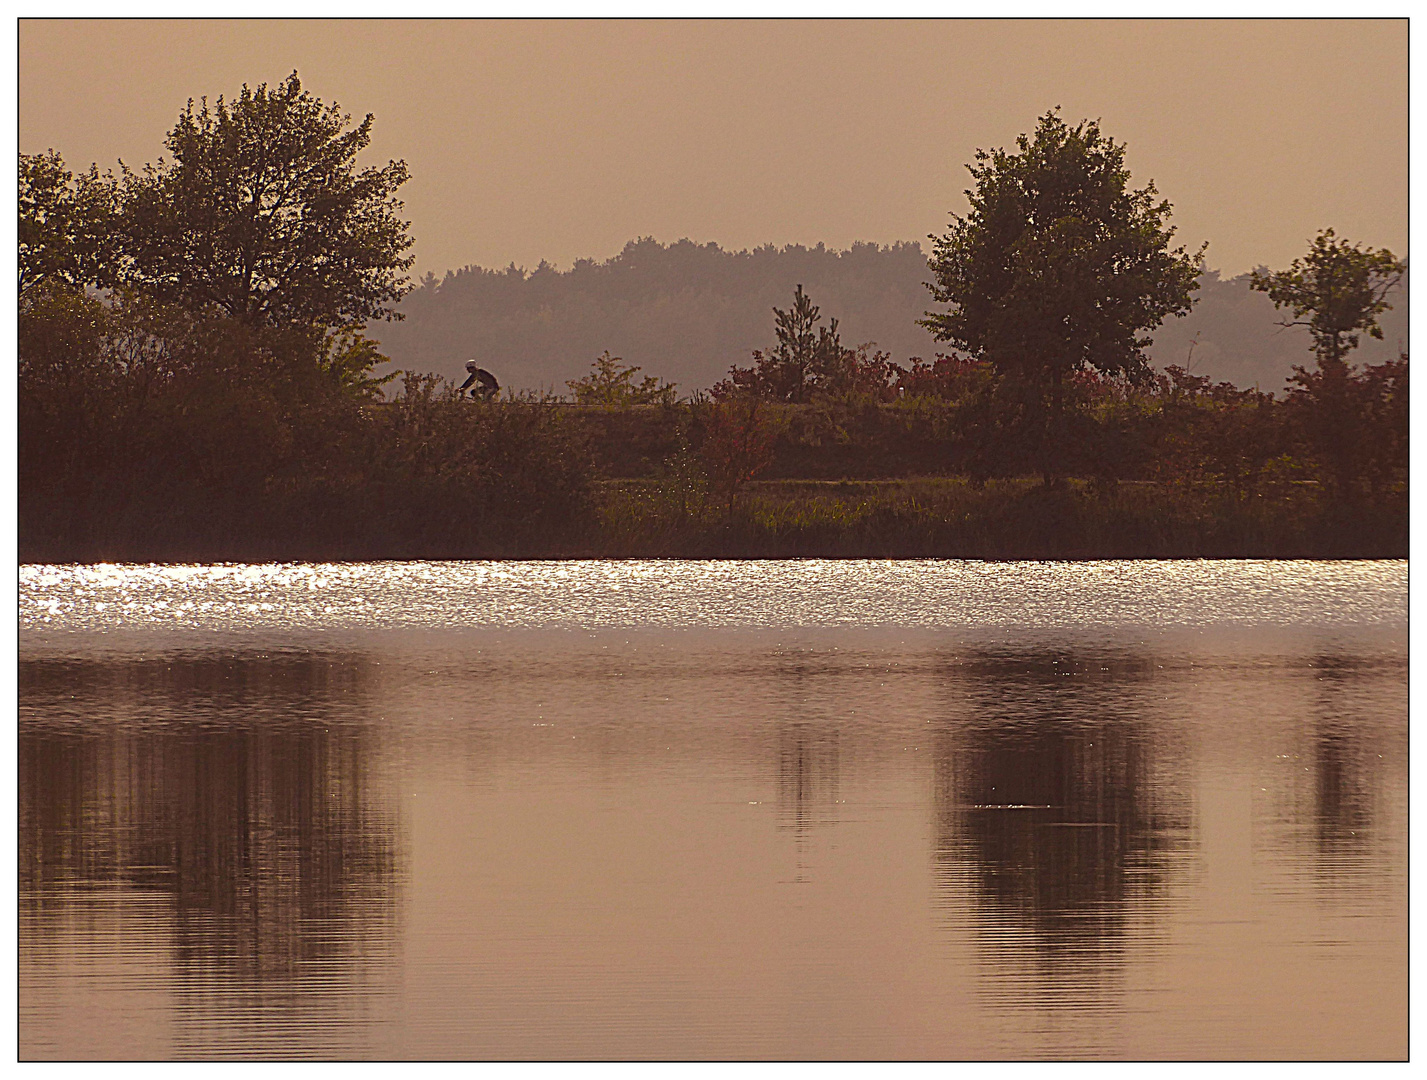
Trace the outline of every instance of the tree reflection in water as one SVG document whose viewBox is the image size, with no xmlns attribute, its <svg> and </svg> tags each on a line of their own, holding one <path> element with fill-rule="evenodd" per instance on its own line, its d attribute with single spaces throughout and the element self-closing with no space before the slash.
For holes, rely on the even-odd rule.
<svg viewBox="0 0 1427 1080">
<path fill-rule="evenodd" d="M 373 772 L 373 733 L 360 705 L 368 677 L 365 661 L 355 656 L 189 654 L 154 660 L 25 661 L 20 664 L 21 723 L 18 744 L 21 949 L 39 963 L 75 945 L 61 940 L 75 920 L 58 917 L 70 905 L 85 922 L 84 904 L 118 887 L 127 895 L 166 896 L 170 914 L 158 926 L 132 920 L 124 933 L 152 935 L 145 947 L 171 949 L 167 969 L 192 1021 L 255 1011 L 272 1029 L 263 1041 L 279 1047 L 284 1023 L 304 1023 L 303 1045 L 313 1050 L 312 1031 L 322 1012 L 358 1007 L 395 951 L 399 846 L 395 802 Z M 192 1033 L 193 1049 L 208 1054 L 222 1051 L 211 1029 Z"/>
<path fill-rule="evenodd" d="M 1379 878 L 1398 865 L 1379 836 L 1384 766 L 1383 755 L 1394 753 L 1383 733 L 1380 717 L 1392 712 L 1359 696 L 1379 681 L 1364 677 L 1376 674 L 1351 657 L 1318 654 L 1308 664 L 1314 680 L 1310 756 L 1311 789 L 1297 791 L 1292 817 L 1310 829 L 1316 882 L 1322 895 L 1356 904 L 1362 892 L 1375 893 Z"/>
<path fill-rule="evenodd" d="M 946 667 L 947 691 L 955 705 L 934 738 L 935 869 L 949 919 L 966 918 L 977 942 L 982 990 L 998 1005 L 1009 1009 L 1116 1009 L 1122 1007 L 1123 975 L 1131 951 L 1153 946 L 1156 929 L 1153 912 L 1168 896 L 1167 886 L 1192 845 L 1192 801 L 1180 779 L 1182 756 L 1163 723 L 1151 724 L 1143 714 L 1154 663 L 1132 656 L 1090 658 L 1053 654 L 976 654 L 960 658 Z"/>
<path fill-rule="evenodd" d="M 841 760 L 840 734 L 837 728 L 824 724 L 800 722 L 786 722 L 779 725 L 777 789 L 779 828 L 792 830 L 795 844 L 796 862 L 796 881 L 806 881 L 805 844 L 812 827 L 836 824 Z"/>
</svg>

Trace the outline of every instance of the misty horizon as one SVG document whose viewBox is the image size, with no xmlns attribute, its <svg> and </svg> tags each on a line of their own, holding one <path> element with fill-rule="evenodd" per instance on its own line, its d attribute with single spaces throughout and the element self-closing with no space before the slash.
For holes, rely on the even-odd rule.
<svg viewBox="0 0 1427 1080">
<path fill-rule="evenodd" d="M 931 277 L 921 242 L 856 243 L 845 249 L 794 244 L 733 250 L 685 239 L 666 244 L 646 235 L 629 241 L 607 260 L 578 259 L 566 269 L 544 260 L 534 268 L 469 264 L 440 276 L 428 271 L 397 307 L 404 320 L 369 327 L 395 369 L 430 371 L 459 381 L 470 358 L 487 367 L 512 388 L 564 393 L 567 382 L 587 375 L 591 364 L 605 350 L 688 393 L 710 386 L 773 340 L 773 308 L 787 309 L 796 285 L 802 285 L 819 308 L 824 325 L 836 317 L 847 345 L 872 344 L 899 363 L 956 351 L 921 327 L 917 321 L 938 307 L 924 285 Z M 1306 329 L 1282 327 L 1284 316 L 1264 294 L 1249 291 L 1247 273 L 1229 277 L 1206 267 L 1189 316 L 1167 319 L 1151 333 L 1150 359 L 1160 370 L 1174 363 L 1215 380 L 1280 393 L 1296 365 L 1312 361 Z M 1407 348 L 1409 293 L 1406 279 L 1389 297 L 1393 307 L 1382 316 L 1383 339 L 1364 338 L 1354 358 L 1366 364 L 1392 359 Z"/>
</svg>

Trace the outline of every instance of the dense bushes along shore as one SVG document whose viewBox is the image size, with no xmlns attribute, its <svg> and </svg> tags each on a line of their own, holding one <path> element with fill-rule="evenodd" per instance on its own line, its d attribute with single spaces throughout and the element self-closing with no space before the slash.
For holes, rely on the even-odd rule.
<svg viewBox="0 0 1427 1080">
<path fill-rule="evenodd" d="M 1162 321 L 1191 311 L 1204 256 L 1172 245 L 1171 205 L 1150 186 L 1131 189 L 1124 148 L 1088 120 L 1071 125 L 1053 108 L 1011 150 L 977 151 L 968 215 L 955 215 L 928 262 L 934 310 L 918 323 L 958 353 L 900 365 L 870 344 L 849 348 L 799 283 L 789 310 L 773 309 L 775 343 L 693 401 L 678 402 L 676 388 L 605 353 L 587 378 L 570 382 L 574 406 L 535 396 L 474 403 L 436 376 L 405 373 L 394 401 L 374 374 L 386 360 L 366 327 L 398 317 L 414 246 L 397 192 L 410 176 L 403 162 L 358 166 L 373 126 L 313 97 L 294 71 L 285 81 L 186 105 L 164 141 L 170 156 L 138 170 L 70 172 L 58 152 L 19 155 L 18 332 L 19 549 L 25 561 L 349 559 L 590 556 L 919 556 L 1009 558 L 1167 556 L 1399 556 L 1407 554 L 1407 358 L 1356 370 L 1349 359 L 1363 335 L 1376 338 L 1407 264 L 1324 230 L 1287 270 L 1249 275 L 1291 325 L 1309 329 L 1317 364 L 1298 369 L 1286 399 L 1217 383 L 1180 368 L 1154 373 L 1144 351 Z"/>
<path fill-rule="evenodd" d="M 1063 442 L 1065 483 L 1047 488 L 1034 478 L 1035 439 L 976 364 L 947 358 L 912 370 L 901 385 L 816 395 L 806 404 L 775 403 L 737 394 L 719 400 L 582 406 L 530 398 L 483 405 L 461 399 L 438 377 L 408 375 L 391 402 L 367 376 L 371 343 L 358 336 L 269 332 L 150 305 L 104 302 L 55 288 L 22 313 L 19 394 L 19 542 L 22 561 L 151 561 L 523 557 L 742 557 L 825 556 L 1029 558 L 1148 557 L 1401 557 L 1407 554 L 1407 362 L 1370 367 L 1331 387 L 1308 377 L 1284 399 L 1200 380 L 1175 368 L 1143 389 L 1083 379 Z"/>
</svg>

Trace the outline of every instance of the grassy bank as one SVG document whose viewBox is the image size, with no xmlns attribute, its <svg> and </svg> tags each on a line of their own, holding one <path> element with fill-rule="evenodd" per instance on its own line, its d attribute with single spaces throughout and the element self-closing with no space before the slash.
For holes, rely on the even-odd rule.
<svg viewBox="0 0 1427 1080">
<path fill-rule="evenodd" d="M 1407 555 L 1406 511 L 1377 507 L 1345 512 L 1326 507 L 1315 484 L 1287 484 L 1277 491 L 1241 497 L 1222 484 L 1096 483 L 1073 481 L 1053 490 L 1032 479 L 993 480 L 979 487 L 961 478 L 925 478 L 889 481 L 769 481 L 752 483 L 731 516 L 719 509 L 681 504 L 680 493 L 653 483 L 627 482 L 607 485 L 602 493 L 598 553 L 613 557 L 764 558 L 822 557 L 1028 559 L 1180 558 L 1395 558 Z"/>
<path fill-rule="evenodd" d="M 755 481 L 737 498 L 732 514 L 690 487 L 655 479 L 604 481 L 549 535 L 482 526 L 480 506 L 449 502 L 449 492 L 396 490 L 329 493 L 321 504 L 308 497 L 242 524 L 226 516 L 211 529 L 195 529 L 192 521 L 113 519 L 111 528 L 91 531 L 77 544 L 73 533 L 45 538 L 22 533 L 21 558 L 25 562 L 112 561 L 241 561 L 516 558 L 957 558 L 988 559 L 1231 558 L 1402 558 L 1407 556 L 1406 507 L 1326 508 L 1316 484 L 1289 484 L 1276 491 L 1241 498 L 1220 484 L 1096 483 L 1073 481 L 1053 490 L 1030 478 L 990 481 L 980 487 L 957 477 L 884 481 Z M 429 498 L 449 510 L 435 521 L 415 511 Z"/>
</svg>

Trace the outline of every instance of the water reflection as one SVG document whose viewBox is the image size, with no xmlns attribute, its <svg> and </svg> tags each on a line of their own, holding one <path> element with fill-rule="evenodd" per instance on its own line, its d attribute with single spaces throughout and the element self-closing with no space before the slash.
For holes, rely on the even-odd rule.
<svg viewBox="0 0 1427 1080">
<path fill-rule="evenodd" d="M 778 740 L 777 800 L 780 828 L 792 831 L 795 844 L 796 882 L 806 882 L 805 847 L 812 828 L 836 824 L 840 771 L 840 734 L 837 728 L 800 722 L 790 722 L 780 726 Z"/>
<path fill-rule="evenodd" d="M 1326 870 L 1364 846 L 1370 837 L 1373 823 L 1377 769 L 1370 767 L 1369 760 L 1378 758 L 1376 740 L 1364 740 L 1361 721 L 1348 698 L 1359 677 L 1358 666 L 1345 657 L 1319 656 L 1310 665 L 1316 675 L 1317 698 L 1313 721 L 1314 807 L 1315 839 L 1322 867 Z"/>
<path fill-rule="evenodd" d="M 219 652 L 203 637 L 172 653 L 170 639 L 48 638 L 20 656 L 20 1043 L 22 1057 L 317 1056 L 336 1058 L 694 1058 L 1359 1057 L 1406 1054 L 1406 656 L 1398 631 L 1146 635 L 1026 634 L 745 631 L 310 634 L 313 651 Z"/>
<path fill-rule="evenodd" d="M 1395 711 L 1379 698 L 1384 682 L 1381 663 L 1366 664 L 1361 658 L 1322 652 L 1310 658 L 1296 673 L 1303 690 L 1303 724 L 1281 734 L 1275 744 L 1277 768 L 1269 786 L 1275 793 L 1276 809 L 1262 842 L 1294 856 L 1281 865 L 1294 876 L 1310 878 L 1320 899 L 1339 905 L 1356 906 L 1380 891 L 1382 878 L 1402 870 L 1382 821 L 1390 811 L 1385 801 L 1386 773 L 1405 770 L 1405 747 L 1383 720 Z"/>
<path fill-rule="evenodd" d="M 933 741 L 935 864 L 948 915 L 964 917 L 968 898 L 971 926 L 980 943 L 983 991 L 1002 1008 L 1118 1008 L 1127 953 L 1153 943 L 1156 906 L 1166 900 L 1166 886 L 1192 847 L 1192 800 L 1177 775 L 1181 768 L 1171 734 L 1139 714 L 1154 664 L 1136 657 L 1087 658 L 1053 653 L 996 655 L 981 652 L 944 667 L 950 710 Z"/>
<path fill-rule="evenodd" d="M 175 1052 L 222 1053 L 209 1019 L 255 1012 L 263 1016 L 263 1044 L 281 1050 L 284 1023 L 303 1023 L 306 1051 L 322 1053 L 321 1025 L 368 1004 L 395 949 L 399 844 L 395 804 L 373 767 L 374 735 L 361 707 L 366 664 L 353 656 L 199 656 L 149 661 L 28 661 L 20 664 L 20 693 L 24 708 L 18 743 L 21 948 L 23 960 L 40 966 L 107 946 L 78 933 L 119 890 L 165 901 L 146 918 L 112 931 L 169 951 L 174 993 L 186 1003 L 179 1012 L 202 1030 L 201 1038 L 179 1027 Z M 63 1049 L 35 1046 L 38 1055 Z"/>
<path fill-rule="evenodd" d="M 780 825 L 802 835 L 815 826 L 835 823 L 839 787 L 841 738 L 838 729 L 794 721 L 780 726 L 778 744 L 778 804 Z"/>
</svg>

